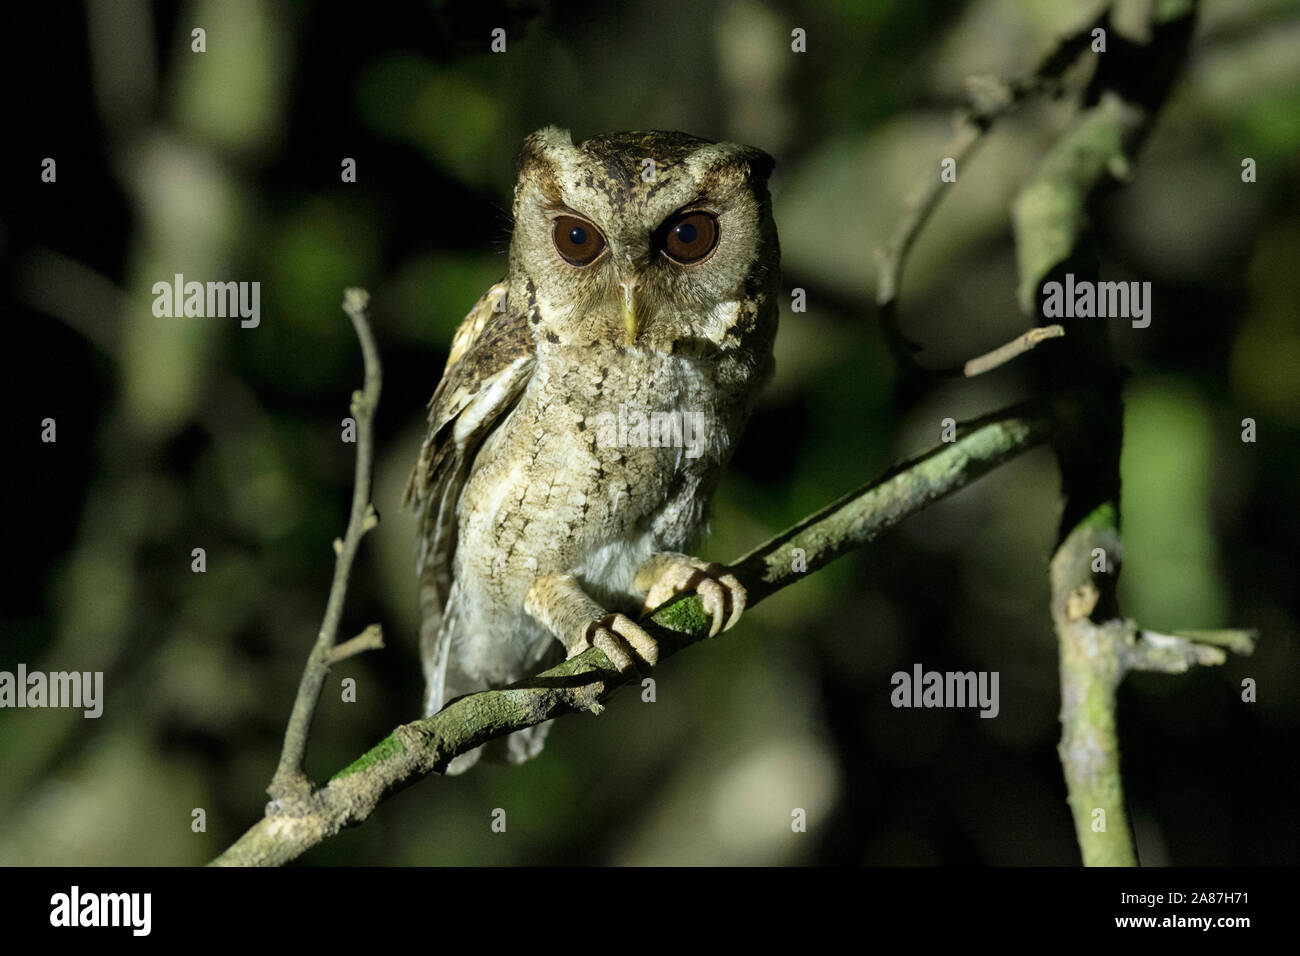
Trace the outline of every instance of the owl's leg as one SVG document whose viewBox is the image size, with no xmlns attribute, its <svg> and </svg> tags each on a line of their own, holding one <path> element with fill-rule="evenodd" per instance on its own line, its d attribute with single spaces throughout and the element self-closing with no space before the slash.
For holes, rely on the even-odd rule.
<svg viewBox="0 0 1300 956">
<path fill-rule="evenodd" d="M 593 646 L 599 648 L 621 672 L 632 669 L 638 660 L 652 667 L 657 662 L 659 653 L 658 643 L 651 635 L 624 614 L 608 612 L 586 594 L 573 574 L 542 575 L 534 581 L 525 599 L 525 610 L 564 644 L 569 658 Z"/>
<path fill-rule="evenodd" d="M 700 597 L 704 610 L 712 619 L 710 638 L 734 626 L 746 606 L 747 592 L 736 577 L 719 564 L 671 551 L 653 554 L 638 570 L 633 585 L 638 591 L 648 591 L 643 606 L 643 614 L 652 612 L 678 593 L 685 591 L 694 592 Z"/>
</svg>

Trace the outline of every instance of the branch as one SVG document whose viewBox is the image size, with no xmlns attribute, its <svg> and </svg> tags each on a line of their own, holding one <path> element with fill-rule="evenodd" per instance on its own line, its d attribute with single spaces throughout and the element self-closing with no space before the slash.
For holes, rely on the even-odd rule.
<svg viewBox="0 0 1300 956">
<path fill-rule="evenodd" d="M 1193 632 L 1170 637 L 1143 630 L 1120 614 L 1115 590 L 1122 561 L 1119 527 L 1120 459 L 1123 435 L 1122 370 L 1115 364 L 1105 323 L 1095 319 L 1068 319 L 1063 323 L 1072 349 L 1049 348 L 1037 353 L 1039 374 L 1061 427 L 1053 439 L 1066 499 L 1058 547 L 1051 563 L 1051 610 L 1060 649 L 1062 735 L 1059 748 L 1076 835 L 1085 865 L 1136 865 L 1136 854 L 1124 805 L 1117 728 L 1115 692 L 1127 671 L 1138 669 L 1178 673 L 1195 664 L 1223 663 L 1223 646 L 1249 654 L 1254 638 L 1247 632 Z M 1013 211 L 1022 308 L 1033 310 L 1044 282 L 1074 273 L 1096 282 L 1098 271 L 1088 214 L 1102 196 L 1123 180 L 1186 55 L 1196 10 L 1193 0 L 1172 0 L 1154 6 L 1150 41 L 1141 45 L 1110 31 L 1110 45 L 1088 90 L 1086 106 L 1052 146 L 1016 201 Z"/>
<path fill-rule="evenodd" d="M 361 633 L 350 639 L 329 649 L 326 655 L 326 661 L 330 666 L 351 657 L 369 650 L 383 649 L 384 645 L 382 628 L 377 624 L 372 624 Z"/>
<path fill-rule="evenodd" d="M 945 369 L 928 369 L 918 364 L 913 355 L 921 348 L 904 337 L 898 322 L 897 298 L 907 257 L 917 236 L 945 195 L 947 184 L 932 172 L 918 184 L 905 202 L 903 215 L 890 239 L 877 255 L 879 270 L 877 302 L 886 339 L 905 374 L 927 380 L 975 376 L 1021 354 L 1026 348 L 1006 353 L 1001 359 L 985 366 L 976 364 L 1011 349 L 1020 339 L 964 366 Z M 984 76 L 967 78 L 968 106 L 956 115 L 954 135 L 941 154 L 962 164 L 994 122 L 1033 94 L 1058 90 L 1061 75 L 1090 42 L 1092 31 L 1106 22 L 1109 4 L 1105 5 L 1082 27 L 1060 40 L 1055 48 L 1027 78 L 1010 81 Z M 970 371 L 973 364 L 979 371 Z"/>
<path fill-rule="evenodd" d="M 1058 751 L 1064 769 L 1077 837 L 1087 865 L 1130 866 L 1136 863 L 1123 798 L 1114 692 L 1130 670 L 1184 673 L 1193 665 L 1219 665 L 1226 661 L 1225 649 L 1250 655 L 1257 635 L 1253 631 L 1235 630 L 1184 631 L 1168 635 L 1141 629 L 1135 621 L 1097 611 L 1111 603 L 1119 569 L 1121 544 L 1113 508 L 1106 504 L 1074 528 L 1051 562 L 1052 615 L 1060 644 L 1061 712 L 1062 736 Z M 1107 570 L 1098 573 L 1096 549 L 1102 549 Z"/>
<path fill-rule="evenodd" d="M 342 830 L 365 820 L 388 794 L 434 772 L 442 772 L 452 758 L 488 740 L 570 713 L 601 710 L 601 701 L 633 676 L 618 673 L 599 649 L 592 648 L 537 676 L 503 689 L 477 693 L 454 700 L 436 715 L 401 726 L 321 788 L 294 802 L 270 805 L 267 816 L 212 862 L 216 865 L 280 865 Z M 747 589 L 750 606 L 849 551 L 868 542 L 909 516 L 975 480 L 1001 463 L 1050 438 L 1051 421 L 1034 406 L 1024 405 L 960 426 L 958 440 L 931 451 L 850 494 L 752 551 L 729 567 Z M 708 634 L 709 620 L 697 595 L 687 594 L 668 602 L 642 622 L 660 642 L 661 660 Z"/>
<path fill-rule="evenodd" d="M 310 797 L 311 786 L 303 771 L 308 734 L 324 681 L 332 663 L 369 646 L 382 646 L 382 632 L 375 634 L 371 629 L 339 647 L 335 648 L 351 567 L 363 536 L 378 524 L 378 515 L 370 501 L 373 448 L 373 421 L 381 389 L 381 368 L 377 348 L 365 315 L 369 297 L 363 289 L 347 289 L 342 307 L 350 318 L 361 345 L 365 372 L 363 390 L 352 394 L 351 411 L 357 422 L 357 453 L 351 513 L 344 538 L 335 540 L 336 564 L 323 621 L 303 673 L 285 736 L 279 764 L 267 791 L 272 798 L 272 807 L 296 803 Z M 357 649 L 344 653 L 343 649 L 350 646 Z"/>
<path fill-rule="evenodd" d="M 1065 332 L 1062 325 L 1050 325 L 1029 330 L 1010 342 L 979 357 L 969 360 L 963 368 L 963 376 L 968 377 L 975 377 L 998 367 L 1030 350 L 1043 341 L 1064 336 Z"/>
<path fill-rule="evenodd" d="M 1257 630 L 1241 630 L 1199 631 L 1169 634 L 1139 629 L 1135 622 L 1129 621 L 1132 632 L 1128 640 L 1129 646 L 1123 658 L 1124 669 L 1168 673 L 1183 673 L 1195 665 L 1205 666 L 1223 664 L 1226 660 L 1225 647 L 1239 654 L 1251 654 L 1258 636 Z"/>
<path fill-rule="evenodd" d="M 1120 542 L 1113 506 L 1105 505 L 1075 528 L 1058 548 L 1051 562 L 1051 610 L 1060 649 L 1061 712 L 1062 735 L 1058 747 L 1077 839 L 1086 866 L 1134 866 L 1136 861 L 1125 807 L 1120 770 L 1115 694 L 1124 673 L 1121 651 L 1131 633 L 1128 622 L 1115 616 L 1097 614 L 1104 587 L 1109 604 L 1118 575 Z M 1099 579 L 1092 570 L 1094 548 L 1102 548 L 1108 570 Z"/>
</svg>

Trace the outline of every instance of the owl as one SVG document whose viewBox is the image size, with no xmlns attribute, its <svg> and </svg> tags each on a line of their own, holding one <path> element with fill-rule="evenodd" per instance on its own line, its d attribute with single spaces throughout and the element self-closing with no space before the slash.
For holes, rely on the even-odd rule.
<svg viewBox="0 0 1300 956">
<path fill-rule="evenodd" d="M 745 588 L 722 568 L 685 553 L 705 529 L 710 499 L 764 382 L 771 375 L 778 318 L 779 246 L 766 183 L 774 161 L 759 149 L 671 132 L 629 132 L 599 136 L 574 145 L 568 132 L 551 126 L 526 137 L 518 162 L 508 276 L 480 298 L 454 336 L 445 370 L 429 404 L 428 430 L 406 492 L 418 518 L 417 568 L 421 614 L 420 650 L 427 684 L 425 713 L 435 713 L 454 697 L 509 684 L 595 645 L 623 672 L 655 665 L 658 645 L 636 620 L 679 592 L 696 592 L 712 620 L 710 636 L 734 625 L 745 605 Z M 491 742 L 452 761 L 448 773 L 462 772 L 484 755 L 517 764 L 539 753 L 547 730 L 544 724 Z"/>
</svg>

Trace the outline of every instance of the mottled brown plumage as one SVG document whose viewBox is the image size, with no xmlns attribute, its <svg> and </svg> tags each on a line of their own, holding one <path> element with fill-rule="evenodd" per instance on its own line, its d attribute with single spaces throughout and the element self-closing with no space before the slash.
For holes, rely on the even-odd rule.
<svg viewBox="0 0 1300 956">
<path fill-rule="evenodd" d="M 766 186 L 772 160 L 752 147 L 713 143 L 674 132 L 633 132 L 599 137 L 574 146 L 564 131 L 548 127 L 527 137 L 519 162 L 509 276 L 482 297 L 455 335 L 446 370 L 430 404 L 429 431 L 407 491 L 420 519 L 418 563 L 428 712 L 435 712 L 453 697 L 521 679 L 552 658 L 597 645 L 620 667 L 653 664 L 658 651 L 635 619 L 680 589 L 698 590 L 719 627 L 734 625 L 745 599 L 735 579 L 681 553 L 704 528 L 709 500 L 772 364 L 779 254 Z M 546 729 L 542 726 L 494 743 L 500 756 L 518 762 L 538 752 Z M 477 750 L 452 762 L 453 773 L 477 760 Z"/>
</svg>

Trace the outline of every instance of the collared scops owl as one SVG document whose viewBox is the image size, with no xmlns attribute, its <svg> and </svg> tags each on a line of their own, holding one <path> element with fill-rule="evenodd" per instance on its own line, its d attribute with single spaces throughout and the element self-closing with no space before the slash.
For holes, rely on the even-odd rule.
<svg viewBox="0 0 1300 956">
<path fill-rule="evenodd" d="M 683 589 L 699 593 L 716 632 L 734 624 L 745 604 L 745 589 L 724 569 L 685 554 L 705 529 L 710 499 L 772 366 L 778 316 L 779 248 L 767 186 L 773 159 L 754 147 L 708 141 L 676 132 L 629 132 L 598 136 L 575 145 L 567 132 L 550 126 L 528 136 L 519 157 L 507 278 L 487 290 L 455 334 L 446 368 L 429 404 L 429 428 L 406 493 L 419 518 L 417 566 L 422 619 L 421 652 L 427 681 L 426 712 L 435 713 L 454 697 L 515 682 L 594 644 L 620 669 L 654 665 L 658 647 L 637 619 Z M 514 763 L 529 759 L 542 748 L 545 724 L 496 740 L 453 760 L 447 772 L 464 771 L 485 752 Z"/>
</svg>

